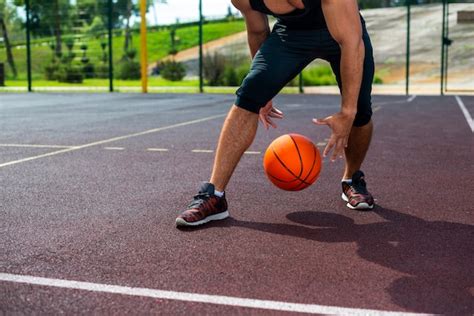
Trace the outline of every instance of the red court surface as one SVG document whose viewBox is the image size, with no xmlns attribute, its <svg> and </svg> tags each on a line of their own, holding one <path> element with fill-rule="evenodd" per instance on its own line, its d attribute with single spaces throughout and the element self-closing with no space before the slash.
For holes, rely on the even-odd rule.
<svg viewBox="0 0 474 316">
<path fill-rule="evenodd" d="M 472 315 L 474 311 L 474 220 L 472 202 L 474 97 L 434 96 L 374 96 L 375 135 L 364 166 L 369 190 L 375 195 L 377 207 L 368 213 L 349 210 L 340 198 L 341 161 L 332 164 L 325 158 L 321 176 L 314 185 L 301 192 L 284 192 L 273 186 L 265 177 L 262 166 L 263 152 L 273 139 L 290 131 L 306 135 L 322 148 L 330 130 L 311 124 L 312 117 L 323 117 L 339 110 L 338 96 L 282 95 L 275 102 L 286 116 L 276 130 L 259 130 L 256 140 L 242 160 L 227 190 L 231 218 L 195 229 L 177 229 L 174 222 L 177 214 L 186 207 L 201 182 L 209 178 L 217 138 L 225 115 L 234 99 L 232 95 L 43 94 L 5 94 L 0 97 L 1 122 L 0 145 L 0 314 L 155 314 L 276 315 L 300 312 L 317 314 L 390 315 L 409 313 Z"/>
</svg>

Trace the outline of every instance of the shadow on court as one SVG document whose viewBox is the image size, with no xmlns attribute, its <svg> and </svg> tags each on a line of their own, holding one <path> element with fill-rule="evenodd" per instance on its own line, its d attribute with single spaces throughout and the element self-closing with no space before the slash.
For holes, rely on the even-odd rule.
<svg viewBox="0 0 474 316">
<path fill-rule="evenodd" d="M 198 230 L 214 227 L 239 227 L 269 233 L 305 239 L 325 243 L 355 242 L 358 246 L 358 255 L 365 260 L 406 274 L 406 276 L 393 281 L 386 290 L 394 303 L 401 307 L 417 312 L 464 315 L 472 315 L 474 311 L 474 301 L 469 289 L 474 286 L 474 272 L 472 268 L 474 243 L 474 226 L 470 225 L 443 221 L 428 221 L 390 209 L 377 206 L 373 211 L 385 221 L 371 224 L 356 224 L 352 218 L 334 213 L 310 211 L 293 212 L 287 215 L 287 219 L 299 225 L 243 221 L 232 218 L 222 222 L 215 222 L 203 227 Z M 191 232 L 197 228 L 182 230 Z"/>
</svg>

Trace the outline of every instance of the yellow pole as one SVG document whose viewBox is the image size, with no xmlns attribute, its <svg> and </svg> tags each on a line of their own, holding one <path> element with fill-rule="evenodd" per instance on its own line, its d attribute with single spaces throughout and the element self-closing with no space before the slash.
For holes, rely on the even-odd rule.
<svg viewBox="0 0 474 316">
<path fill-rule="evenodd" d="M 140 33 L 141 37 L 141 76 L 142 92 L 147 94 L 148 90 L 148 67 L 147 44 L 147 31 L 146 10 L 147 6 L 146 4 L 147 0 L 140 0 L 141 23 L 141 29 Z"/>
</svg>

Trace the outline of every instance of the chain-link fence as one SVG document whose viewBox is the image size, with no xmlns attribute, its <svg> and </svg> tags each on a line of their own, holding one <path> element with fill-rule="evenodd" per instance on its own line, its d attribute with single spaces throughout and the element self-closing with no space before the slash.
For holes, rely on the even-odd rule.
<svg viewBox="0 0 474 316">
<path fill-rule="evenodd" d="M 230 6 L 216 13 L 214 0 L 96 0 L 0 0 L 0 83 L 13 90 L 48 90 L 142 91 L 144 82 L 151 92 L 171 91 L 184 92 L 214 91 L 233 92 L 247 73 L 251 62 L 245 29 L 245 23 L 237 10 Z M 375 87 L 384 86 L 383 92 L 414 92 L 418 86 L 430 86 L 433 91 L 474 90 L 472 71 L 474 64 L 473 44 L 474 40 L 474 1 L 422 0 L 360 0 L 361 12 L 372 40 L 376 65 Z M 337 91 L 336 82 L 328 63 L 316 60 L 288 85 L 288 91 Z M 146 41 L 142 43 L 140 4 L 146 8 Z M 146 46 L 147 58 L 142 54 Z"/>
</svg>

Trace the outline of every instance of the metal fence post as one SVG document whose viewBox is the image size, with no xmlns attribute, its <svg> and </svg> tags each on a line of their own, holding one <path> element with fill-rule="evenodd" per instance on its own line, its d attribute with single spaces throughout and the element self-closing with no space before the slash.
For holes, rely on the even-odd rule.
<svg viewBox="0 0 474 316">
<path fill-rule="evenodd" d="M 445 55 L 445 62 L 444 81 L 444 91 L 447 92 L 448 90 L 448 79 L 449 51 L 449 46 L 451 42 L 449 38 L 449 0 L 447 0 L 446 7 L 446 26 L 445 37 L 445 41 L 442 42 L 446 44 Z"/>
<path fill-rule="evenodd" d="M 141 0 L 140 3 L 141 26 L 140 30 L 141 42 L 141 75 L 142 93 L 148 93 L 148 67 L 147 44 L 147 23 L 146 18 L 147 0 Z"/>
<path fill-rule="evenodd" d="M 410 73 L 410 48 L 411 28 L 411 0 L 407 0 L 406 2 L 407 10 L 407 25 L 406 46 L 406 85 L 405 90 L 407 96 L 409 93 Z"/>
<path fill-rule="evenodd" d="M 204 87 L 203 78 L 203 23 L 202 4 L 202 0 L 199 0 L 199 89 L 200 93 L 204 93 L 203 85 Z"/>
<path fill-rule="evenodd" d="M 445 63 L 445 52 L 446 44 L 445 46 L 446 20 L 446 0 L 443 0 L 442 15 L 443 13 L 442 20 L 442 24 L 441 45 L 441 65 L 440 90 L 440 94 L 444 96 L 444 90 L 445 82 L 444 84 Z"/>
<path fill-rule="evenodd" d="M 303 72 L 300 72 L 299 77 L 299 93 L 302 93 L 300 94 L 304 93 L 304 87 L 303 76 Z"/>
<path fill-rule="evenodd" d="M 113 31 L 112 33 L 113 27 L 113 0 L 108 0 L 108 52 L 109 50 L 108 56 L 109 68 L 108 66 L 109 74 L 109 91 L 112 92 L 114 91 L 113 78 L 113 46 L 112 48 L 113 42 Z"/>
<path fill-rule="evenodd" d="M 30 0 L 26 0 L 25 2 L 26 16 L 26 34 L 27 62 L 27 74 L 28 88 L 28 92 L 32 92 L 32 81 L 31 60 L 31 34 L 30 8 Z"/>
</svg>

